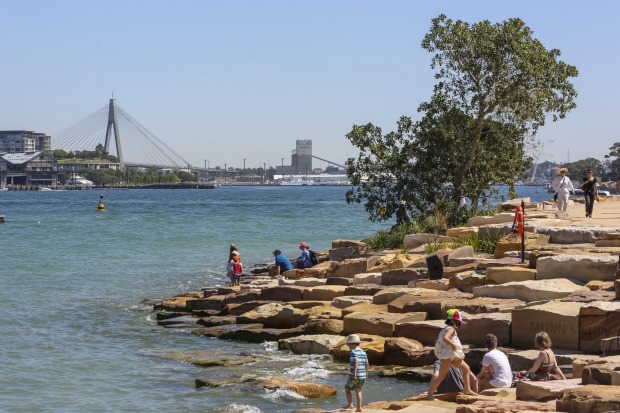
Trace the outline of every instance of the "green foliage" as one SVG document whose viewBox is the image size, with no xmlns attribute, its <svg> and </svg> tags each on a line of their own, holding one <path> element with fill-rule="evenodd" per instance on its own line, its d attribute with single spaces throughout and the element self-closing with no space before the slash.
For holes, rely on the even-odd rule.
<svg viewBox="0 0 620 413">
<path fill-rule="evenodd" d="M 616 177 L 620 180 L 620 142 L 615 142 L 613 146 L 609 148 L 610 152 L 609 154 L 605 155 L 605 158 L 609 158 L 614 157 L 615 159 L 611 161 L 610 168 L 610 173 L 612 176 L 611 180 Z"/>
<path fill-rule="evenodd" d="M 561 166 L 568 169 L 567 175 L 574 181 L 581 181 L 582 178 L 587 176 L 587 172 L 590 168 L 594 172 L 594 176 L 601 177 L 603 172 L 603 168 L 602 164 L 599 160 L 592 158 L 587 158 L 587 159 L 574 162 L 570 163 L 566 163 Z"/>
<path fill-rule="evenodd" d="M 425 232 L 425 227 L 420 223 L 414 220 L 414 222 L 397 225 L 388 231 L 380 231 L 368 237 L 365 241 L 372 249 L 398 249 L 403 247 L 403 242 L 405 235 Z"/>
<path fill-rule="evenodd" d="M 495 250 L 497 244 L 502 237 L 501 235 L 497 235 L 493 236 L 489 235 L 470 234 L 468 237 L 462 238 L 458 238 L 447 246 L 450 248 L 455 249 L 464 246 L 471 246 L 474 250 L 474 252 L 479 253 L 493 254 Z"/>
<path fill-rule="evenodd" d="M 435 76 L 438 81 L 430 101 L 421 104 L 419 109 L 425 116 L 415 124 L 409 117 L 401 117 L 397 124 L 397 130 L 383 135 L 381 129 L 370 123 L 362 126 L 354 125 L 347 137 L 360 151 L 358 157 L 347 160 L 347 173 L 353 185 L 346 195 L 347 202 L 363 203 L 372 221 L 385 221 L 396 215 L 402 216 L 403 207 L 415 219 L 422 219 L 441 211 L 449 217 L 448 222 L 453 225 L 460 220 L 459 198 L 464 195 L 472 200 L 471 210 L 475 213 L 484 199 L 495 192 L 494 184 L 507 184 L 511 197 L 516 196 L 512 182 L 533 162 L 524 149 L 534 140 L 537 130 L 549 115 L 555 122 L 576 106 L 574 100 L 577 95 L 569 79 L 577 76 L 577 69 L 559 60 L 560 53 L 557 49 L 546 50 L 538 40 L 532 37 L 532 31 L 518 18 L 495 24 L 485 21 L 473 25 L 460 21 L 455 22 L 441 15 L 433 23 L 421 46 L 433 54 L 431 67 L 438 70 Z"/>
</svg>

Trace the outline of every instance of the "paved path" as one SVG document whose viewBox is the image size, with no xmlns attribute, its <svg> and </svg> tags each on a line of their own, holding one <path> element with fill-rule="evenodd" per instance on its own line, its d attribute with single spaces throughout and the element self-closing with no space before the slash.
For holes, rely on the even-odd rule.
<svg viewBox="0 0 620 413">
<path fill-rule="evenodd" d="M 568 209 L 567 212 L 572 220 L 572 226 L 603 226 L 620 227 L 620 197 L 613 197 L 605 202 L 595 202 L 593 209 L 593 218 L 585 218 L 585 204 L 576 204 Z"/>
</svg>

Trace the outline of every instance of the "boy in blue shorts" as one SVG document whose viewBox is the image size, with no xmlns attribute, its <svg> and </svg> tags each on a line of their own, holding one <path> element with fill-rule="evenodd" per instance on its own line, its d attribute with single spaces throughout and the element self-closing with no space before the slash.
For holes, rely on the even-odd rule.
<svg viewBox="0 0 620 413">
<path fill-rule="evenodd" d="M 343 408 L 348 409 L 353 409 L 352 396 L 352 390 L 355 391 L 357 404 L 357 408 L 356 412 L 361 412 L 362 400 L 362 395 L 361 390 L 365 383 L 369 366 L 368 359 L 365 351 L 359 348 L 360 340 L 359 335 L 348 335 L 346 343 L 350 350 L 350 374 L 345 386 L 345 391 L 348 403 L 349 404 Z"/>
</svg>

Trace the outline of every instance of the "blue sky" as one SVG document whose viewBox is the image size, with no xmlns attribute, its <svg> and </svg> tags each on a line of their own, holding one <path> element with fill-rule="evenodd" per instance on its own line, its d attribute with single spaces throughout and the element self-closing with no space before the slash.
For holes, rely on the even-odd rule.
<svg viewBox="0 0 620 413">
<path fill-rule="evenodd" d="M 117 104 L 193 165 L 225 165 L 242 167 L 244 157 L 248 166 L 288 164 L 297 139 L 313 139 L 313 154 L 340 163 L 358 153 L 345 137 L 353 125 L 371 122 L 390 132 L 401 114 L 418 118 L 417 106 L 430 98 L 434 83 L 429 54 L 419 46 L 434 17 L 442 13 L 455 20 L 497 22 L 519 16 L 547 48 L 560 48 L 563 61 L 576 66 L 581 74 L 574 81 L 578 94 L 577 107 L 565 120 L 548 124 L 538 133 L 543 145 L 541 159 L 563 162 L 593 157 L 601 160 L 613 143 L 620 140 L 620 88 L 618 79 L 620 28 L 616 21 L 620 11 L 619 1 L 400 1 L 333 0 L 301 1 L 186 1 L 136 0 L 132 1 L 0 0 L 0 51 L 0 129 L 26 129 L 53 135 L 107 104 L 113 93 Z M 316 160 L 314 167 L 327 165 Z"/>
</svg>

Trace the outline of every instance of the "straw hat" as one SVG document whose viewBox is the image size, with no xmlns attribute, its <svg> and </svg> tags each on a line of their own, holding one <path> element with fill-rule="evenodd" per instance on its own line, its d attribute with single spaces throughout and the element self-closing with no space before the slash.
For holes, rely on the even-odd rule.
<svg viewBox="0 0 620 413">
<path fill-rule="evenodd" d="M 568 169 L 566 168 L 559 168 L 558 171 L 559 173 L 563 172 L 567 173 L 565 172 L 568 172 Z"/>
<path fill-rule="evenodd" d="M 347 340 L 346 343 L 349 344 L 358 344 L 361 342 L 359 336 L 355 334 L 354 334 L 347 336 Z"/>
</svg>

